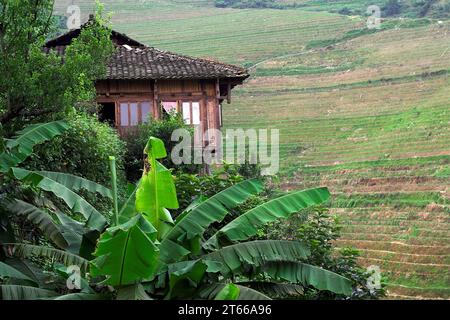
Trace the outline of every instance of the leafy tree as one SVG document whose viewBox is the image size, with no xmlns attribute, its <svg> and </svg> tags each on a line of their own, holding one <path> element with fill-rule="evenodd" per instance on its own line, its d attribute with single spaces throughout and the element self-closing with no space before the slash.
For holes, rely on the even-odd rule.
<svg viewBox="0 0 450 320">
<path fill-rule="evenodd" d="M 335 251 L 333 242 L 340 237 L 342 228 L 339 224 L 339 219 L 335 216 L 331 216 L 326 208 L 317 207 L 308 215 L 308 219 L 300 225 L 296 239 L 306 244 L 312 253 L 308 260 L 308 262 L 332 271 L 349 278 L 352 282 L 353 289 L 352 299 L 376 299 L 385 295 L 385 289 L 382 285 L 379 289 L 373 288 L 369 288 L 367 284 L 371 274 L 357 264 L 357 259 L 360 253 L 356 250 L 351 248 L 343 248 Z M 331 299 L 337 296 L 330 292 L 322 292 L 310 287 L 306 294 L 309 298 L 318 299 Z"/>
<path fill-rule="evenodd" d="M 23 1 L 11 0 L 0 0 L 0 75 L 0 122 L 5 136 L 15 131 L 26 123 L 59 119 L 74 106 L 85 101 L 90 101 L 94 93 L 94 81 L 107 71 L 104 64 L 112 52 L 113 46 L 109 36 L 111 31 L 108 25 L 108 20 L 103 17 L 101 5 L 98 5 L 94 20 L 83 29 L 79 37 L 66 48 L 62 64 L 63 57 L 54 52 L 46 53 L 43 49 L 46 39 L 57 26 L 57 20 L 52 16 L 54 0 Z"/>
</svg>

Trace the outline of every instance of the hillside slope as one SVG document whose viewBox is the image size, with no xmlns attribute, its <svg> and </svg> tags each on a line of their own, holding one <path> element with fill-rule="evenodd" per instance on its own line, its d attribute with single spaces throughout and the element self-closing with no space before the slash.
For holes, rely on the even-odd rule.
<svg viewBox="0 0 450 320">
<path fill-rule="evenodd" d="M 388 277 L 390 296 L 398 298 L 450 298 L 450 78 L 450 22 L 422 19 L 399 19 L 384 21 L 382 30 L 367 31 L 364 17 L 335 14 L 329 11 L 351 4 L 355 6 L 368 1 L 308 1 L 309 7 L 285 10 L 265 9 L 222 9 L 214 7 L 213 2 L 204 0 L 106 1 L 107 9 L 116 12 L 113 27 L 150 45 L 186 54 L 212 58 L 248 66 L 253 75 L 244 86 L 236 90 L 232 105 L 224 105 L 224 122 L 228 128 L 280 128 L 283 186 L 286 190 L 322 185 L 329 186 L 334 195 L 331 205 L 333 212 L 342 217 L 344 235 L 338 244 L 355 246 L 363 252 L 362 262 L 367 265 L 379 265 Z M 88 14 L 91 1 L 80 1 L 83 14 Z M 68 1 L 58 1 L 59 12 L 64 12 Z M 336 7 L 332 10 L 328 7 L 331 2 Z"/>
<path fill-rule="evenodd" d="M 368 14 L 368 7 L 372 5 L 377 5 L 380 9 L 381 16 L 386 17 L 390 16 L 412 18 L 421 18 L 425 17 L 434 18 L 445 19 L 450 17 L 450 0 L 380 0 L 376 1 L 370 0 L 335 0 L 331 1 L 327 0 L 214 0 L 214 5 L 218 7 L 245 8 L 271 8 L 284 9 L 299 8 L 303 10 L 320 11 L 325 11 L 350 15 L 364 15 Z"/>
</svg>

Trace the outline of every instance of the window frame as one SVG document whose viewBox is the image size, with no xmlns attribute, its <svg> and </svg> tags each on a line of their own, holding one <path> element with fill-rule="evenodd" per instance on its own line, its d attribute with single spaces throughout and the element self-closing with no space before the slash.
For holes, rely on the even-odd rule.
<svg viewBox="0 0 450 320">
<path fill-rule="evenodd" d="M 116 116 L 115 114 L 116 122 L 116 127 L 129 128 L 137 127 L 141 124 L 145 123 L 143 116 L 142 110 L 142 105 L 146 103 L 149 105 L 149 111 L 147 117 L 150 113 L 152 119 L 156 118 L 155 117 L 155 111 L 153 99 L 146 98 L 148 99 L 143 98 L 139 99 L 128 98 L 126 99 L 122 99 L 116 102 Z M 137 105 L 137 124 L 131 125 L 132 114 L 131 109 L 133 108 L 130 106 L 135 104 Z M 127 105 L 127 112 L 128 112 L 127 116 L 128 124 L 123 126 L 122 121 L 122 105 Z"/>
<path fill-rule="evenodd" d="M 199 100 L 180 100 L 180 111 L 183 117 L 183 121 L 185 121 L 184 108 L 184 104 L 189 104 L 189 123 L 185 122 L 188 125 L 194 126 L 199 125 L 202 123 L 202 112 L 201 101 Z M 194 109 L 193 105 L 194 103 L 198 104 L 198 123 L 194 123 Z"/>
<path fill-rule="evenodd" d="M 187 97 L 179 99 L 175 99 L 168 97 L 167 98 L 163 98 L 159 99 L 158 103 L 159 107 L 163 113 L 164 108 L 163 103 L 176 103 L 176 109 L 178 114 L 179 112 L 182 116 L 184 121 L 183 104 L 185 103 L 189 103 L 190 113 L 190 122 L 188 123 L 185 122 L 187 125 L 194 126 L 201 125 L 202 121 L 203 111 L 202 104 L 202 100 L 200 99 L 193 99 L 189 97 Z M 198 111 L 199 119 L 198 117 L 199 122 L 198 124 L 194 124 L 193 117 L 193 105 L 194 103 L 198 103 Z"/>
</svg>

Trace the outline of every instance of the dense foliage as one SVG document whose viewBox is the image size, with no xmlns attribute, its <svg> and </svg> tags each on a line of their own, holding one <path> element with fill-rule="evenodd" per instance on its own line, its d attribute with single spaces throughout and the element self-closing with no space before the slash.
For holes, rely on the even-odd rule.
<svg viewBox="0 0 450 320">
<path fill-rule="evenodd" d="M 373 288 L 369 287 L 371 277 L 372 273 L 359 265 L 357 261 L 359 254 L 357 250 L 350 248 L 342 248 L 337 250 L 333 241 L 340 239 L 341 226 L 338 217 L 330 215 L 327 208 L 322 207 L 310 208 L 310 212 L 306 215 L 295 215 L 288 221 L 281 222 L 279 221 L 265 227 L 259 234 L 259 239 L 282 239 L 295 241 L 299 241 L 306 244 L 312 253 L 308 258 L 309 263 L 320 266 L 344 276 L 351 280 L 353 289 L 352 299 L 376 299 L 385 296 L 385 286 L 381 283 L 381 288 Z M 305 292 L 304 298 L 309 299 L 342 299 L 343 297 L 329 292 L 319 291 L 309 287 Z"/>
<path fill-rule="evenodd" d="M 83 112 L 73 112 L 65 118 L 69 126 L 68 130 L 48 143 L 36 147 L 32 156 L 24 163 L 24 167 L 29 169 L 49 171 L 55 171 L 79 175 L 84 178 L 103 184 L 108 184 L 110 180 L 110 173 L 107 164 L 107 160 L 109 156 L 114 156 L 117 160 L 118 169 L 123 169 L 124 163 L 125 144 L 120 138 L 116 130 L 112 128 L 108 125 L 99 121 L 95 115 L 90 115 Z"/>
<path fill-rule="evenodd" d="M 229 297 L 223 293 L 229 289 L 231 279 L 236 283 L 231 287 L 238 291 L 233 298 L 252 299 L 264 299 L 269 297 L 251 288 L 264 288 L 276 294 L 281 292 L 299 296 L 309 286 L 346 295 L 351 293 L 349 280 L 336 274 L 303 262 L 311 253 L 302 243 L 290 241 L 245 241 L 257 234 L 258 228 L 279 218 L 287 218 L 300 210 L 326 201 L 330 194 L 323 188 L 295 192 L 262 204 L 240 215 L 205 239 L 201 237 L 212 224 L 222 221 L 232 209 L 263 190 L 263 184 L 256 179 L 243 181 L 209 198 L 194 204 L 173 221 L 168 209 L 176 209 L 178 204 L 175 186 L 169 171 L 156 160 L 167 156 L 162 140 L 150 138 L 145 150 L 146 160 L 141 180 L 125 201 L 119 205 L 115 159 L 110 157 L 112 191 L 93 182 L 70 175 L 52 172 L 30 171 L 17 167 L 32 151 L 34 145 L 47 141 L 67 130 L 66 123 L 58 122 L 22 130 L 10 143 L 8 150 L 1 155 L 2 168 L 9 178 L 23 182 L 32 188 L 50 193 L 59 198 L 74 212 L 80 213 L 79 217 L 67 215 L 51 206 L 25 199 L 4 198 L 2 202 L 2 216 L 6 218 L 12 214 L 22 214 L 29 222 L 38 226 L 49 242 L 44 245 L 28 242 L 14 243 L 14 232 L 10 232 L 11 223 L 4 224 L 5 229 L 2 244 L 5 253 L 0 266 L 1 298 L 6 299 L 58 298 L 63 299 L 103 299 L 108 298 L 133 299 L 165 298 L 175 299 Z M 82 189 L 113 198 L 112 219 L 104 218 L 94 207 L 75 192 Z M 74 265 L 78 268 L 79 284 L 74 288 L 62 285 L 70 279 Z M 43 283 L 38 280 L 46 272 L 52 281 Z M 114 292 L 109 292 L 107 285 L 114 286 Z M 30 266 L 35 274 L 28 273 Z M 38 263 L 46 263 L 45 269 Z M 88 270 L 94 278 L 88 277 Z M 53 243 L 58 249 L 48 245 Z"/>
<path fill-rule="evenodd" d="M 26 123 L 52 119 L 61 119 L 67 111 L 92 99 L 95 92 L 94 87 L 94 81 L 103 75 L 106 70 L 105 63 L 113 49 L 107 20 L 102 17 L 101 7 L 97 12 L 96 17 L 65 50 L 64 59 L 55 53 L 47 54 L 42 49 L 47 37 L 54 29 L 57 23 L 53 17 L 53 1 L 49 0 L 31 1 L 21 1 L 1 0 L 0 7 L 0 74 L 9 76 L 0 76 L 0 122 L 3 135 L 8 135 L 20 128 Z"/>
</svg>

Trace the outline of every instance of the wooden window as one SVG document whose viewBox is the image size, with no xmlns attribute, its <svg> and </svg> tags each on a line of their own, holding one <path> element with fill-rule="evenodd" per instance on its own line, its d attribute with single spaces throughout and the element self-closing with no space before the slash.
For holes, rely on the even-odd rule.
<svg viewBox="0 0 450 320">
<path fill-rule="evenodd" d="M 139 102 L 119 102 L 117 125 L 121 127 L 137 126 L 139 124 L 146 122 L 148 122 L 150 118 L 153 114 L 153 104 L 149 101 L 143 101 Z"/>
<path fill-rule="evenodd" d="M 183 102 L 182 107 L 183 120 L 188 124 L 191 124 L 191 107 L 190 103 L 186 102 Z"/>
<path fill-rule="evenodd" d="M 142 102 L 141 104 L 141 108 L 142 122 L 145 123 L 149 122 L 153 114 L 152 105 L 150 102 Z"/>
<path fill-rule="evenodd" d="M 198 102 L 183 102 L 182 105 L 182 110 L 183 118 L 186 124 L 193 125 L 199 125 L 200 123 L 200 103 Z"/>
<path fill-rule="evenodd" d="M 129 126 L 129 112 L 128 103 L 120 103 L 120 110 L 119 108 L 120 114 L 120 121 L 119 125 L 122 126 Z"/>
<path fill-rule="evenodd" d="M 137 126 L 139 123 L 139 118 L 138 103 L 131 103 L 129 104 L 130 118 L 130 126 Z"/>
</svg>

